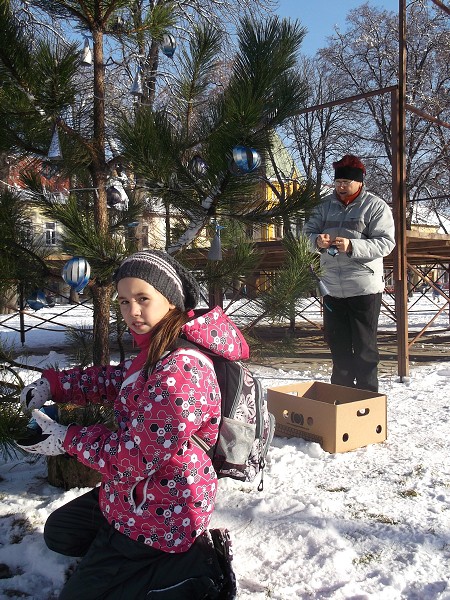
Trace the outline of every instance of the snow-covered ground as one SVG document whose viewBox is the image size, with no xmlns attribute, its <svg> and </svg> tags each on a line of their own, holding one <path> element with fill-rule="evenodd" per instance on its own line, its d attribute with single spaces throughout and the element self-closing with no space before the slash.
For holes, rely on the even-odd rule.
<svg viewBox="0 0 450 600">
<path fill-rule="evenodd" d="M 388 396 L 388 441 L 341 454 L 328 454 L 318 444 L 298 439 L 275 438 L 269 454 L 262 493 L 257 491 L 257 483 L 243 484 L 227 479 L 221 480 L 212 526 L 229 528 L 232 536 L 240 599 L 266 600 L 322 599 L 345 600 L 450 600 L 450 465 L 448 445 L 450 425 L 450 357 L 444 356 L 442 362 L 423 366 L 412 365 L 410 381 L 401 384 L 395 377 L 380 378 L 380 390 Z M 45 459 L 26 456 L 0 463 L 0 599 L 21 598 L 48 600 L 56 599 L 73 560 L 53 553 L 46 548 L 41 535 L 45 520 L 52 510 L 87 490 L 75 489 L 65 492 L 47 484 Z M 62 350 L 64 338 L 60 325 L 89 325 L 93 316 L 89 309 L 81 307 L 62 315 L 66 307 L 56 306 L 26 318 L 26 323 L 57 315 L 57 324 L 26 332 L 27 364 L 68 366 L 68 359 Z M 264 388 L 308 380 L 329 381 L 328 365 L 320 365 L 317 370 L 285 371 L 274 368 L 252 366 L 261 378 Z M 410 330 L 420 331 L 441 305 L 415 295 L 417 307 L 409 313 Z M 8 330 L 19 323 L 15 317 L 0 325 L 2 340 L 21 347 L 18 331 Z M 433 323 L 431 330 L 441 331 L 448 327 L 449 317 L 447 308 Z M 380 327 L 396 329 L 387 312 L 380 317 Z M 312 306 L 308 318 L 320 319 L 319 308 Z M 35 379 L 36 373 L 20 371 L 27 382 Z"/>
</svg>

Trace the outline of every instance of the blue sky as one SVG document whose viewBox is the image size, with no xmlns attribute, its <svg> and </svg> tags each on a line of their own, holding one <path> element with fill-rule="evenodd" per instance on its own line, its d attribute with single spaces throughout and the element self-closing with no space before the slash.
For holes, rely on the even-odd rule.
<svg viewBox="0 0 450 600">
<path fill-rule="evenodd" d="M 346 17 L 349 11 L 363 4 L 363 0 L 314 0 L 307 2 L 300 0 L 278 0 L 279 8 L 276 12 L 281 16 L 299 19 L 304 27 L 308 30 L 302 45 L 302 52 L 309 55 L 313 55 L 319 47 L 323 47 L 326 43 L 326 38 L 332 34 L 334 25 L 337 25 L 343 29 Z M 391 11 L 398 12 L 399 0 L 371 0 L 369 4 Z"/>
</svg>

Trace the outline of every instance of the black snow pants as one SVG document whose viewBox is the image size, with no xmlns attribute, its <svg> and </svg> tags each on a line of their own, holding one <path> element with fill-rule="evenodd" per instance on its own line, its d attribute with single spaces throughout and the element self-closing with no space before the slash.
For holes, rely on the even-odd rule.
<svg viewBox="0 0 450 600">
<path fill-rule="evenodd" d="M 323 310 L 325 338 L 330 348 L 333 364 L 331 383 L 371 391 L 378 392 L 378 381 L 377 370 L 379 359 L 379 355 L 377 343 L 377 331 L 382 297 L 381 293 L 344 298 L 338 298 L 326 295 L 323 300 L 324 304 Z"/>
<path fill-rule="evenodd" d="M 222 574 L 215 552 L 201 535 L 186 553 L 170 554 L 132 540 L 111 527 L 102 514 L 98 502 L 98 487 L 54 511 L 47 520 L 44 531 L 45 542 L 51 550 L 69 556 L 83 557 L 61 592 L 58 600 L 187 600 L 216 599 L 219 593 L 217 584 Z"/>
</svg>

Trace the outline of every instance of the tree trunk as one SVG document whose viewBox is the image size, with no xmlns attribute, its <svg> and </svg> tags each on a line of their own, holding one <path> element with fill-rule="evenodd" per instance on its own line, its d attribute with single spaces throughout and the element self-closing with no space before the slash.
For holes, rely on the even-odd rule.
<svg viewBox="0 0 450 600">
<path fill-rule="evenodd" d="M 292 333 L 294 333 L 296 329 L 296 320 L 295 305 L 293 302 L 290 306 L 289 315 L 290 313 L 290 324 L 289 328 Z"/>
<path fill-rule="evenodd" d="M 96 471 L 77 461 L 75 457 L 70 456 L 66 454 L 55 456 L 49 456 L 47 460 L 48 472 L 48 481 L 51 485 L 68 490 L 74 488 L 94 487 L 101 481 L 101 475 Z"/>
<path fill-rule="evenodd" d="M 17 293 L 17 289 L 11 289 L 6 291 L 5 291 L 4 295 L 0 296 L 0 314 L 10 314 L 16 312 L 17 308 L 18 297 Z"/>
<path fill-rule="evenodd" d="M 72 305 L 79 304 L 79 296 L 77 292 L 76 292 L 74 288 L 70 287 L 69 292 L 69 303 Z"/>
<path fill-rule="evenodd" d="M 110 300 L 113 284 L 101 286 L 94 284 L 91 288 L 93 300 L 94 325 L 93 330 L 93 361 L 94 365 L 104 365 L 109 364 L 110 357 L 109 340 L 110 304 Z"/>
<path fill-rule="evenodd" d="M 105 91 L 103 49 L 103 33 L 99 28 L 92 31 L 94 47 L 93 57 L 94 61 L 94 109 L 93 118 L 94 140 L 93 144 L 94 150 L 90 169 L 95 193 L 93 197 L 94 201 L 94 218 L 100 236 L 110 236 L 106 197 L 107 165 L 105 154 Z M 108 365 L 110 356 L 109 347 L 110 298 L 112 290 L 112 284 L 107 285 L 95 283 L 92 287 L 94 328 L 93 329 L 93 365 Z"/>
<path fill-rule="evenodd" d="M 221 287 L 215 284 L 211 284 L 209 288 L 209 298 L 208 300 L 209 308 L 213 308 L 216 306 L 223 308 L 223 291 Z"/>
</svg>

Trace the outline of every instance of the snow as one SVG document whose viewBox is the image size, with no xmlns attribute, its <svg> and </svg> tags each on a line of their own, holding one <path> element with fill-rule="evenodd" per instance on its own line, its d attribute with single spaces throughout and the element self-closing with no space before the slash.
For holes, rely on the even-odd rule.
<svg viewBox="0 0 450 600">
<path fill-rule="evenodd" d="M 381 376 L 380 391 L 388 397 L 388 436 L 386 441 L 345 453 L 329 454 L 316 443 L 294 438 L 288 439 L 275 437 L 267 461 L 262 492 L 257 491 L 258 482 L 244 484 L 228 479 L 221 479 L 212 527 L 227 527 L 231 532 L 240 599 L 314 600 L 450 600 L 449 568 L 450 564 L 450 471 L 448 449 L 450 410 L 450 357 L 444 356 L 442 361 L 419 366 L 412 363 L 409 380 L 402 384 L 393 374 Z M 21 457 L 0 463 L 0 598 L 56 599 L 74 559 L 61 556 L 47 549 L 41 537 L 45 520 L 54 509 L 88 490 L 76 489 L 65 492 L 47 484 L 45 458 Z M 58 325 L 42 322 L 42 329 L 27 331 L 23 358 L 30 364 L 67 366 L 62 325 L 90 324 L 91 310 L 82 307 L 62 314 L 67 307 L 57 306 L 37 312 L 34 317 L 54 318 Z M 251 365 L 252 370 L 260 376 L 264 388 L 309 380 L 330 381 L 328 363 L 298 371 Z M 410 329 L 420 331 L 436 307 L 430 299 L 415 296 L 416 309 L 409 314 Z M 3 340 L 20 348 L 18 333 L 6 327 L 18 326 L 11 317 L 0 329 Z M 446 309 L 432 324 L 431 330 L 441 332 L 449 327 L 448 313 Z M 383 328 L 395 328 L 386 311 L 379 320 Z M 27 383 L 36 378 L 36 373 L 20 371 Z M 319 313 L 312 306 L 310 316 L 319 321 Z M 37 324 L 31 315 L 25 322 Z"/>
</svg>

